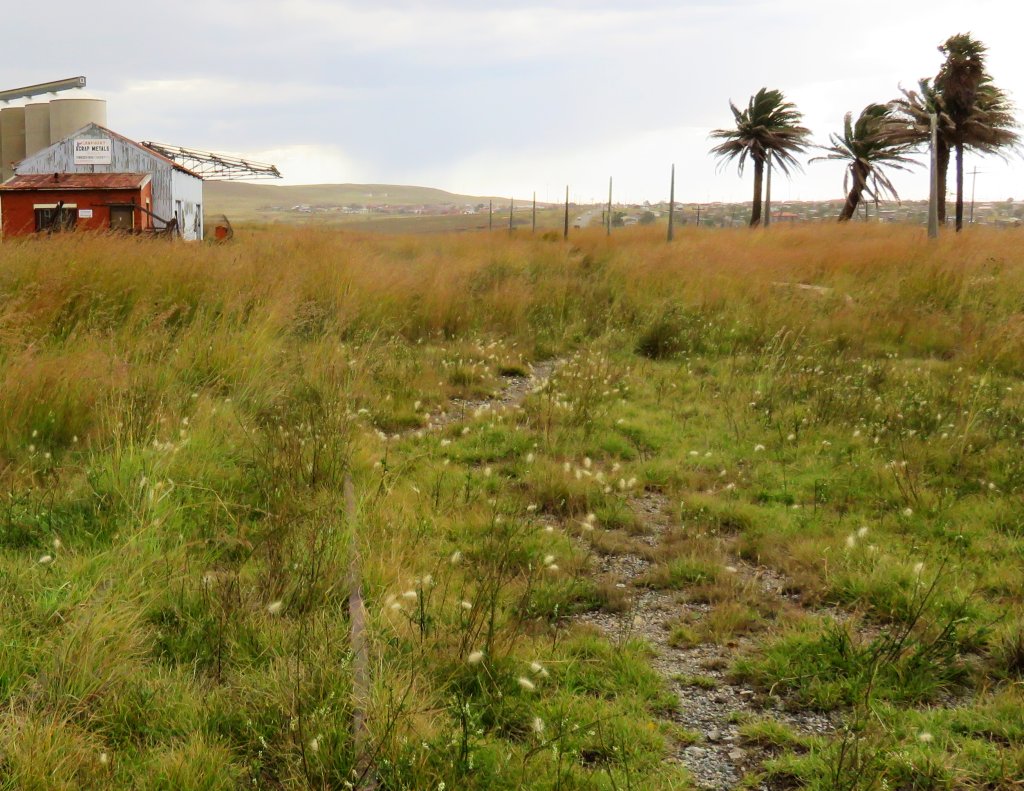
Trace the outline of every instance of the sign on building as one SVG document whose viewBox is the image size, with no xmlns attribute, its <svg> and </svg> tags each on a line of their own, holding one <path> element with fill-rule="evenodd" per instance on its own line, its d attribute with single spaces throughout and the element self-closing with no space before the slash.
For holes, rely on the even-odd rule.
<svg viewBox="0 0 1024 791">
<path fill-rule="evenodd" d="M 84 138 L 74 140 L 74 165 L 109 165 L 112 161 L 112 141 L 108 138 L 89 139 Z"/>
</svg>

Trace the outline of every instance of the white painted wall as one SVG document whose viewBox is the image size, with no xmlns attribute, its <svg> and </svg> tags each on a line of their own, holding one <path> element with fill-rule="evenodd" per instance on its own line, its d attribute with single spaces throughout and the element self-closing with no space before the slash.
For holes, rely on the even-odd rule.
<svg viewBox="0 0 1024 791">
<path fill-rule="evenodd" d="M 172 198 L 175 202 L 175 214 L 180 203 L 181 213 L 179 221 L 183 238 L 187 240 L 202 240 L 204 232 L 203 223 L 203 181 L 189 174 L 175 169 L 171 174 L 171 186 Z"/>
</svg>

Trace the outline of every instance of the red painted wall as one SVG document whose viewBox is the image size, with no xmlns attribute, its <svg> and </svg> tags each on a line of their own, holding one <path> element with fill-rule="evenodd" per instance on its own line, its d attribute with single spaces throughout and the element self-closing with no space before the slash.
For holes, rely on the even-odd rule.
<svg viewBox="0 0 1024 791">
<path fill-rule="evenodd" d="M 115 203 L 134 203 L 145 207 L 147 199 L 152 206 L 152 184 L 148 183 L 140 189 L 118 190 L 78 190 L 8 191 L 0 192 L 0 212 L 2 216 L 2 233 L 4 237 L 31 235 L 35 233 L 35 204 L 55 204 L 61 201 L 77 204 L 77 209 L 93 209 L 93 218 L 77 218 L 76 230 L 87 230 L 110 231 L 110 208 L 102 204 Z M 135 213 L 134 226 L 136 230 L 153 228 L 154 223 L 150 216 L 137 209 Z"/>
</svg>

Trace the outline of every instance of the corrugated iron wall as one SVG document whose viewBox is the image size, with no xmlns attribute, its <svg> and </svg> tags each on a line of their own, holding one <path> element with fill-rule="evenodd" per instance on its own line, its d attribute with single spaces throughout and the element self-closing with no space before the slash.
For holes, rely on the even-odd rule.
<svg viewBox="0 0 1024 791">
<path fill-rule="evenodd" d="M 181 218 L 183 236 L 187 239 L 203 238 L 195 233 L 195 207 L 202 203 L 202 180 L 174 168 L 169 162 L 117 137 L 112 137 L 111 165 L 75 165 L 73 140 L 83 138 L 111 137 L 98 127 L 90 125 L 71 136 L 21 161 L 15 171 L 20 174 L 39 173 L 79 173 L 98 172 L 147 173 L 152 174 L 153 212 L 167 221 L 175 217 L 176 201 L 181 201 L 183 209 L 190 206 L 188 214 Z"/>
</svg>

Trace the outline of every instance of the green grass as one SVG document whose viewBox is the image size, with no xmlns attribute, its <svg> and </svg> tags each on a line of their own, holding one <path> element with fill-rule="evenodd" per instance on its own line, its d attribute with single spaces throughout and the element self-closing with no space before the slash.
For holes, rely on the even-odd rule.
<svg viewBox="0 0 1024 791">
<path fill-rule="evenodd" d="M 759 771 L 773 788 L 1011 788 L 1021 773 L 1024 592 L 1019 498 L 1024 489 L 1020 306 L 1024 284 L 1017 235 L 973 233 L 926 247 L 912 229 L 783 229 L 769 235 L 683 233 L 675 247 L 642 232 L 577 234 L 572 243 L 520 236 L 387 237 L 261 230 L 231 246 L 156 246 L 136 240 L 74 238 L 3 244 L 0 254 L 0 688 L 8 706 L 0 727 L 0 788 L 335 788 L 354 780 L 366 763 L 350 733 L 354 709 L 365 708 L 369 751 L 382 788 L 685 788 L 686 771 L 665 758 L 692 739 L 670 720 L 676 702 L 642 641 L 612 641 L 572 621 L 585 610 L 625 611 L 625 593 L 592 575 L 592 554 L 639 553 L 653 563 L 643 584 L 704 609 L 673 622 L 672 645 L 719 643 L 736 649 L 732 674 L 793 711 L 827 708 L 849 728 L 833 737 L 805 738 L 769 718 L 742 724 L 742 738 L 767 754 Z M 360 551 L 372 682 L 366 700 L 354 700 L 348 600 L 353 546 Z M 561 361 L 553 380 L 508 410 L 464 410 L 457 399 L 482 399 L 550 357 Z M 659 540 L 630 505 L 642 493 L 668 505 Z M 776 281 L 827 284 L 832 296 L 781 293 Z M 358 516 L 350 521 L 342 491 L 346 475 L 355 482 Z M 783 595 L 749 575 L 767 568 Z M 423 429 L 441 411 L 451 420 L 436 432 Z"/>
</svg>

